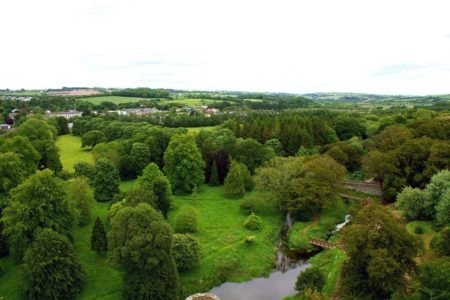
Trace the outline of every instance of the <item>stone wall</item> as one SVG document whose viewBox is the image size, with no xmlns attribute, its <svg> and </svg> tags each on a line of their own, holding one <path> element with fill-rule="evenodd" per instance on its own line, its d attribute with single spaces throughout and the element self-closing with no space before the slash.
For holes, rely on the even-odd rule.
<svg viewBox="0 0 450 300">
<path fill-rule="evenodd" d="M 345 188 L 361 192 L 366 194 L 373 195 L 381 196 L 381 184 L 378 182 L 370 182 L 350 181 L 346 181 L 345 184 Z"/>
</svg>

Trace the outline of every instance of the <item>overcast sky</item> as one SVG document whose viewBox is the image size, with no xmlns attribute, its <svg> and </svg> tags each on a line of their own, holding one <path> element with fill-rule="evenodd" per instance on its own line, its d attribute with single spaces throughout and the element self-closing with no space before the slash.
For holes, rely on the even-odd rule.
<svg viewBox="0 0 450 300">
<path fill-rule="evenodd" d="M 0 0 L 0 88 L 55 88 L 66 86 L 135 87 L 140 86 L 200 90 L 237 90 L 306 93 L 311 92 L 364 92 L 386 94 L 433 94 L 450 93 L 450 1 L 381 0 L 367 1 L 275 0 L 271 1 L 229 0 L 164 0 L 157 1 L 103 0 Z"/>
</svg>

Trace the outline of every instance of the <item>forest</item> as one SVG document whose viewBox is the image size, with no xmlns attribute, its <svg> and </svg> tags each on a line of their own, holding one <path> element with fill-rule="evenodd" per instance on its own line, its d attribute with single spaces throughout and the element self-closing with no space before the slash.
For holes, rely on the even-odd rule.
<svg viewBox="0 0 450 300">
<path fill-rule="evenodd" d="M 142 88 L 110 91 L 101 96 L 136 97 L 134 102 L 92 104 L 87 97 L 62 97 L 38 95 L 28 102 L 1 98 L 0 107 L 5 123 L 13 127 L 0 133 L 0 299 L 184 299 L 190 295 L 210 292 L 226 300 L 239 291 L 241 299 L 261 299 L 244 292 L 259 289 L 252 280 L 267 280 L 260 290 L 274 299 L 450 299 L 450 106 L 438 96 L 407 106 L 398 99 L 389 100 L 378 97 L 368 106 L 366 96 L 340 95 L 339 101 L 329 95 L 304 96 L 281 94 L 190 92 Z M 156 107 L 160 111 L 147 115 L 119 115 L 114 110 L 135 107 Z M 74 108 L 84 113 L 79 118 L 45 117 L 45 111 L 62 111 Z M 349 189 L 348 182 L 379 185 L 379 194 Z M 219 109 L 218 113 L 208 114 L 183 100 L 198 99 L 209 109 Z M 282 276 L 283 287 L 275 294 L 273 276 Z"/>
</svg>

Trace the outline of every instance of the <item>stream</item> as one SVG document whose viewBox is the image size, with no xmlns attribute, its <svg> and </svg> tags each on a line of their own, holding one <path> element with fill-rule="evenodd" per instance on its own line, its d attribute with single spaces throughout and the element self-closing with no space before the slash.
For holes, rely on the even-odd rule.
<svg viewBox="0 0 450 300">
<path fill-rule="evenodd" d="M 217 295 L 222 300 L 236 300 L 240 299 L 251 300 L 277 300 L 287 296 L 296 294 L 294 287 L 298 274 L 307 269 L 310 265 L 307 260 L 319 252 L 303 253 L 293 250 L 289 250 L 287 244 L 287 233 L 293 222 L 291 213 L 289 212 L 286 217 L 286 220 L 276 241 L 277 254 L 276 267 L 276 271 L 271 273 L 268 277 L 255 278 L 249 281 L 240 283 L 226 282 L 221 285 L 210 290 L 210 293 Z M 346 214 L 344 222 L 337 224 L 333 233 L 338 231 L 350 221 L 351 216 Z"/>
</svg>

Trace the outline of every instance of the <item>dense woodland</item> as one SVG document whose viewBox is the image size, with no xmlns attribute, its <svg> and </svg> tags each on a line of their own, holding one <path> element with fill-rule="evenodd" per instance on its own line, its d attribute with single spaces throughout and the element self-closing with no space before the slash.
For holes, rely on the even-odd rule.
<svg viewBox="0 0 450 300">
<path fill-rule="evenodd" d="M 291 95 L 262 95 L 240 94 L 236 97 L 203 93 L 191 93 L 188 98 L 215 99 L 217 107 L 229 108 L 217 115 L 207 116 L 200 113 L 174 112 L 167 103 L 166 110 L 155 115 L 122 117 L 109 113 L 93 115 L 89 112 L 115 109 L 119 105 L 104 103 L 96 106 L 82 99 L 41 96 L 26 103 L 1 100 L 1 109 L 6 122 L 14 123 L 14 130 L 4 133 L 0 139 L 0 255 L 0 296 L 8 289 L 2 289 L 2 283 L 10 274 L 1 267 L 5 262 L 21 269 L 19 297 L 30 299 L 75 299 L 89 284 L 89 270 L 81 263 L 76 246 L 79 228 L 87 228 L 90 233 L 90 250 L 107 261 L 107 265 L 121 275 L 120 296 L 126 299 L 183 299 L 194 292 L 204 292 L 225 281 L 264 275 L 274 268 L 272 260 L 251 262 L 269 266 L 260 274 L 232 259 L 211 263 L 215 274 L 204 273 L 205 253 L 213 253 L 214 245 L 204 242 L 201 224 L 205 218 L 199 206 L 204 193 L 215 193 L 217 200 L 238 204 L 246 236 L 240 243 L 243 251 L 263 251 L 265 242 L 269 243 L 265 254 L 272 258 L 276 234 L 286 213 L 292 214 L 297 226 L 320 222 L 331 211 L 345 210 L 353 215 L 351 222 L 334 237 L 330 230 L 342 216 L 318 229 L 321 238 L 339 240 L 346 248 L 339 253 L 344 257 L 337 271 L 338 282 L 330 283 L 328 269 L 319 264 L 298 275 L 296 299 L 327 299 L 337 292 L 342 299 L 450 299 L 450 114 L 446 106 L 405 108 L 400 106 L 384 109 L 374 107 L 370 110 L 336 110 L 333 105 Z M 383 195 L 363 203 L 343 202 L 344 184 L 347 179 L 379 181 Z M 80 150 L 92 157 L 92 162 L 80 160 L 68 169 L 63 163 L 57 141 L 68 135 L 80 141 Z M 118 96 L 165 99 L 178 97 L 165 90 L 131 89 L 111 92 Z M 83 117 L 70 120 L 73 125 L 70 131 L 67 119 L 61 117 L 46 119 L 40 114 L 46 110 L 63 110 L 75 107 L 84 112 Z M 234 212 L 224 210 L 207 217 L 221 224 L 215 214 L 226 217 Z M 95 207 L 106 207 L 106 219 L 100 219 Z M 123 190 L 122 183 L 133 180 L 133 188 Z M 14 108 L 20 111 L 13 121 L 8 115 Z M 319 260 L 332 250 L 324 250 L 314 259 Z M 293 246 L 299 237 L 291 233 Z M 318 251 L 307 244 L 305 251 Z M 210 125 L 197 131 L 191 128 Z"/>
</svg>

